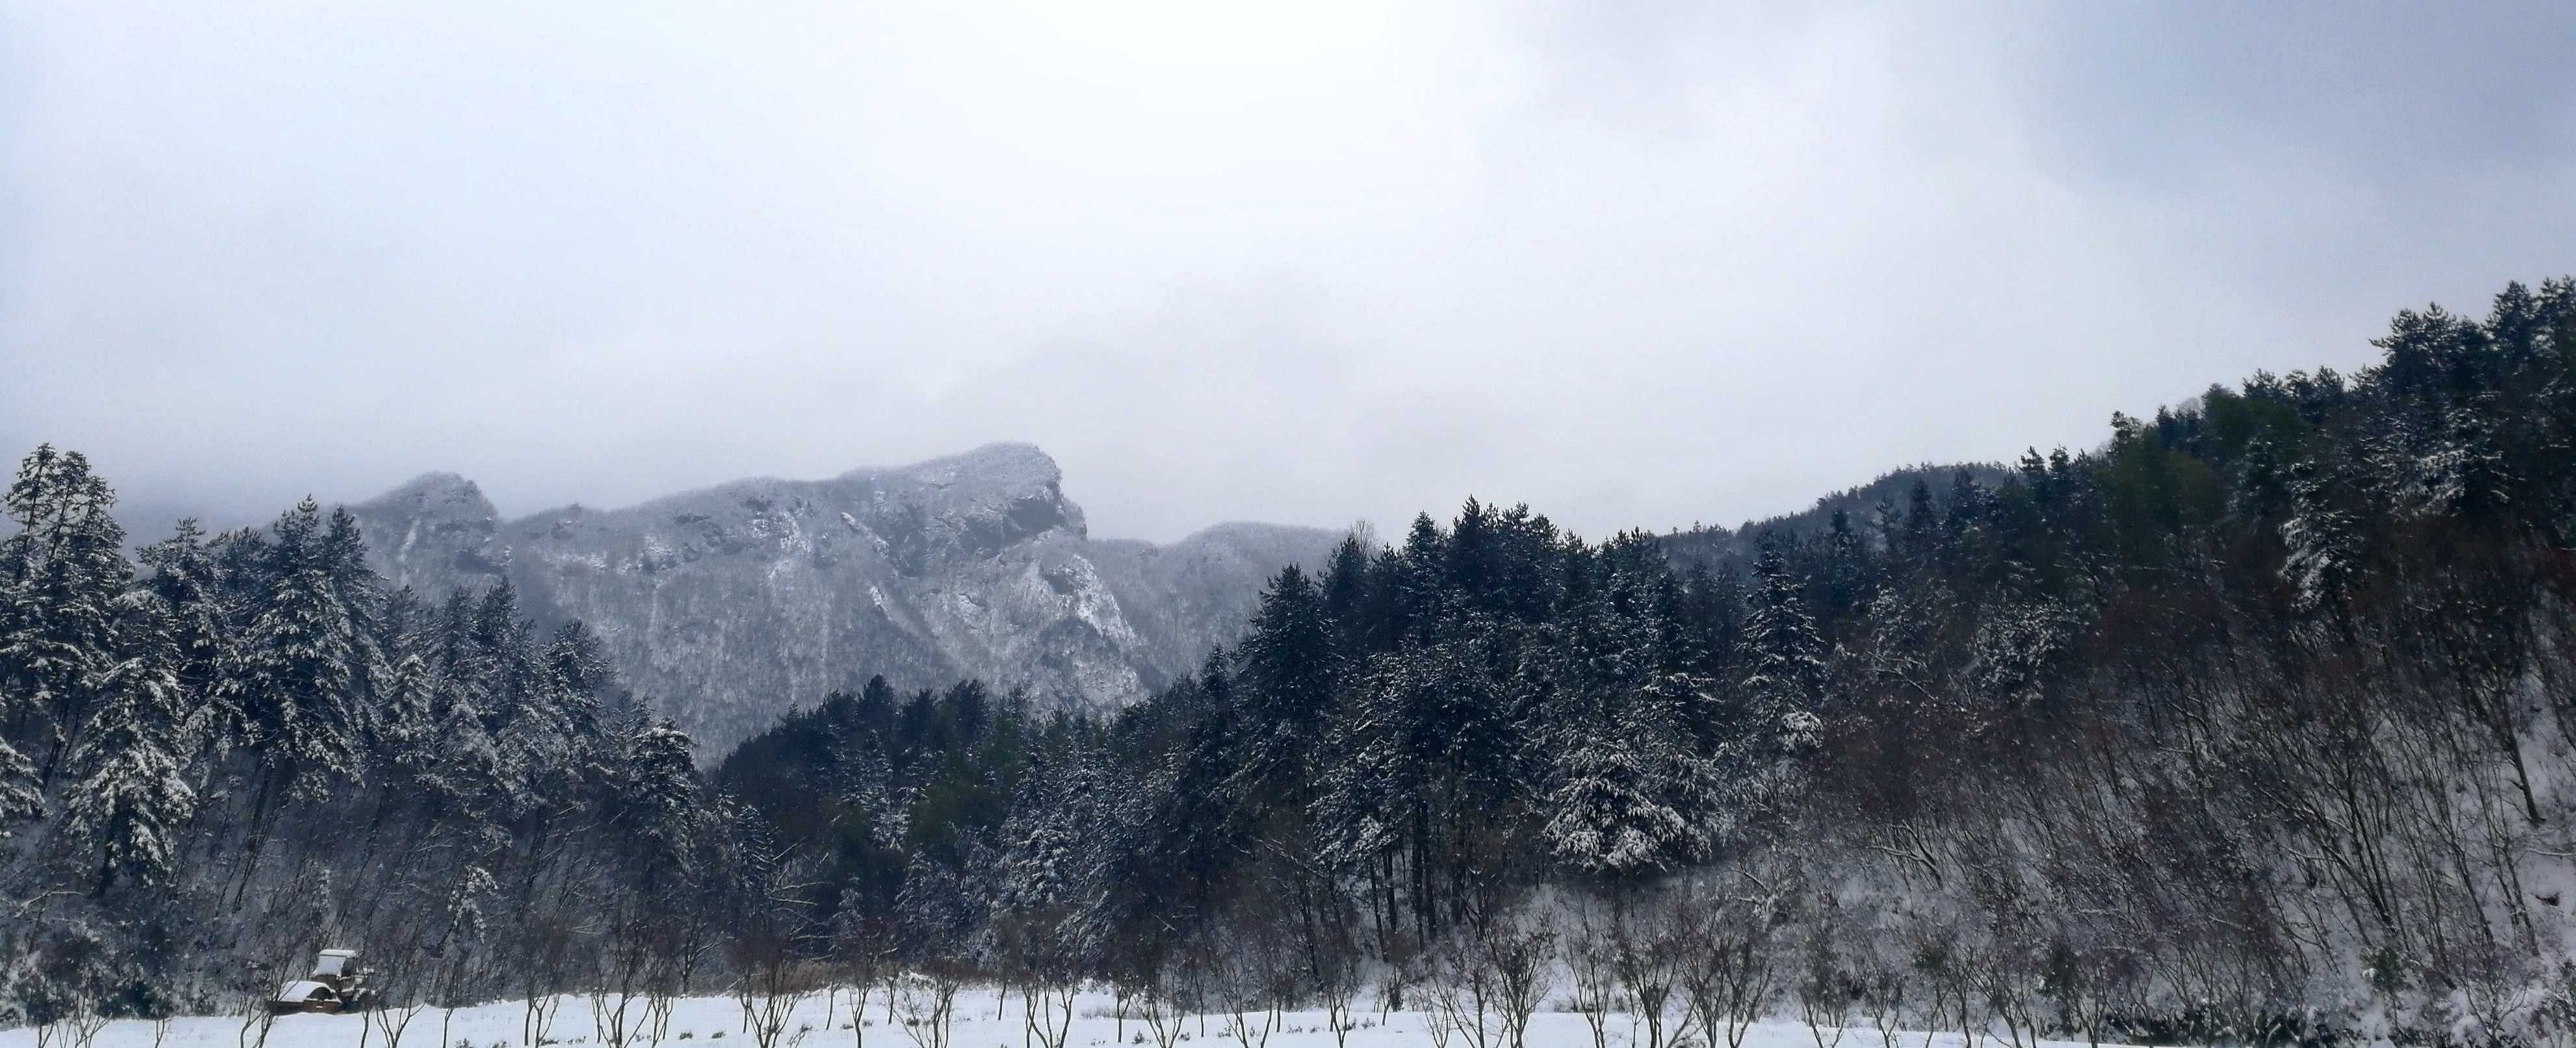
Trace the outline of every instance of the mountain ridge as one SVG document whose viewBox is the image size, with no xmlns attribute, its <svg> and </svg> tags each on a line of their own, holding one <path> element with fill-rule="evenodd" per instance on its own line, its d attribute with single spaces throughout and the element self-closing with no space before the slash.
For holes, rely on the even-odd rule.
<svg viewBox="0 0 2576 1048">
<path fill-rule="evenodd" d="M 430 471 L 369 500 L 346 504 L 367 537 L 372 562 L 390 582 L 430 596 L 507 579 L 539 620 L 584 619 L 596 632 L 625 683 L 718 753 L 787 709 L 880 673 L 900 687 L 930 687 L 970 676 L 1056 704 L 1100 708 L 1130 704 L 1195 666 L 1209 647 L 1234 641 L 1267 579 L 1291 562 L 1316 568 L 1341 535 L 1321 529 L 1247 522 L 1216 523 L 1173 543 L 1091 538 L 1080 506 L 1063 493 L 1061 467 L 1036 446 L 1005 442 L 898 467 L 860 467 L 822 480 L 743 478 L 612 509 L 565 505 L 505 520 L 469 478 Z"/>
</svg>

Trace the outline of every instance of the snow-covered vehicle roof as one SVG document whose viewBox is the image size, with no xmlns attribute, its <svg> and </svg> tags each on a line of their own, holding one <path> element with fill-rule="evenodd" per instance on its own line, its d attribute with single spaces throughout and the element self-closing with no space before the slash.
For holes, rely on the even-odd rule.
<svg viewBox="0 0 2576 1048">
<path fill-rule="evenodd" d="M 304 1002 L 319 999 L 324 1000 L 335 999 L 337 995 L 336 991 L 326 984 L 310 980 L 298 980 L 287 984 L 281 990 L 276 999 L 282 1002 Z"/>
</svg>

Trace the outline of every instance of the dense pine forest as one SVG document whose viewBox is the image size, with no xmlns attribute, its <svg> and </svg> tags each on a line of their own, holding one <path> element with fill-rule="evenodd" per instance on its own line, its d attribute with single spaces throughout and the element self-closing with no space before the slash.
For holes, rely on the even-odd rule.
<svg viewBox="0 0 2576 1048">
<path fill-rule="evenodd" d="M 6 500 L 17 527 L 0 554 L 0 905 L 1 1009 L 18 1022 L 236 1009 L 265 998 L 323 943 L 360 942 L 393 959 L 391 995 L 475 1000 L 531 989 L 528 959 L 582 951 L 605 914 L 593 899 L 653 899 L 663 928 L 708 920 L 722 893 L 679 889 L 682 872 L 717 875 L 706 830 L 723 811 L 705 795 L 690 741 L 614 689 L 591 634 L 576 621 L 541 634 L 506 586 L 430 599 L 382 589 L 349 516 L 304 501 L 264 529 L 205 535 L 191 521 L 129 560 L 110 489 L 79 454 L 42 447 L 24 459 Z"/>
<path fill-rule="evenodd" d="M 712 765 L 615 682 L 581 623 L 532 623 L 510 592 L 386 593 L 347 518 L 303 503 L 262 531 L 175 534 L 128 558 L 108 487 L 77 453 L 39 448 L 7 496 L 17 527 L 0 556 L 0 957 L 0 1020 L 240 1009 L 324 941 L 360 946 L 389 975 L 388 1000 L 438 1006 L 564 990 L 622 1002 L 729 989 L 754 1002 L 826 985 L 998 983 L 1041 1003 L 1096 981 L 1145 1014 L 1412 1007 L 1499 1016 L 1507 1034 L 1539 1006 L 1651 1015 L 1641 1045 L 1738 1043 L 1753 1016 L 2008 1038 L 2488 1044 L 2576 1042 L 2576 549 L 2576 281 L 2502 291 L 2482 322 L 2434 308 L 2400 313 L 2361 373 L 2263 374 L 2140 419 L 2116 414 L 2103 444 L 1933 476 L 1914 470 L 1769 527 L 1582 540 L 1529 509 L 1477 503 L 1273 578 L 1242 642 L 1143 704 L 1097 716 L 974 683 L 906 692 L 881 681 L 821 697 Z"/>
</svg>

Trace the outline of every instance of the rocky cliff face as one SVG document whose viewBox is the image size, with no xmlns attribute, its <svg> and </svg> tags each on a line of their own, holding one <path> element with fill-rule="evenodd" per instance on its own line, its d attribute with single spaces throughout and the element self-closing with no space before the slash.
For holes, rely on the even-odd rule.
<svg viewBox="0 0 2576 1048">
<path fill-rule="evenodd" d="M 649 697 L 716 755 L 789 708 L 881 673 L 900 687 L 930 686 L 974 676 L 1001 690 L 1020 686 L 1040 700 L 1094 706 L 1125 705 L 1193 667 L 1211 645 L 1235 641 L 1267 578 L 1288 563 L 1319 567 L 1338 536 L 1323 530 L 1242 524 L 1218 526 L 1168 546 L 1088 539 L 1080 509 L 1062 494 L 1060 469 L 1045 453 L 1026 445 L 991 445 L 962 455 L 890 470 L 859 470 L 821 481 L 746 480 L 608 512 L 572 506 L 503 522 L 469 480 L 432 473 L 352 509 L 365 529 L 379 571 L 427 596 L 508 577 L 539 617 L 579 617 L 597 629 L 628 686 Z"/>
</svg>

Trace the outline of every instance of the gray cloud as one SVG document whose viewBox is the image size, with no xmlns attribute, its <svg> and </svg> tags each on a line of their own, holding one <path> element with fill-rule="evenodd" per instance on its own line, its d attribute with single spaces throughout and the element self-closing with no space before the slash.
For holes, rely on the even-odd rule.
<svg viewBox="0 0 2576 1048">
<path fill-rule="evenodd" d="M 140 502 L 247 519 L 305 492 L 357 498 L 433 467 L 475 476 L 509 513 L 570 501 L 612 505 L 749 474 L 816 476 L 1018 438 L 1054 451 L 1099 534 L 1170 538 L 1223 519 L 1388 525 L 1474 494 L 1530 503 L 1588 534 L 1769 515 L 1902 462 L 1987 458 L 2097 438 L 2112 409 L 2142 410 L 2258 368 L 2361 364 L 2387 312 L 2434 297 L 2474 311 L 2501 282 L 2576 269 L 2576 83 L 2559 73 L 2576 21 L 2547 7 L 2077 5 L 2052 9 L 1686 4 L 1375 5 L 1303 5 L 463 6 L 397 14 L 324 4 L 141 12 L 64 5 L 0 9 L 0 442 L 83 447 Z"/>
</svg>

